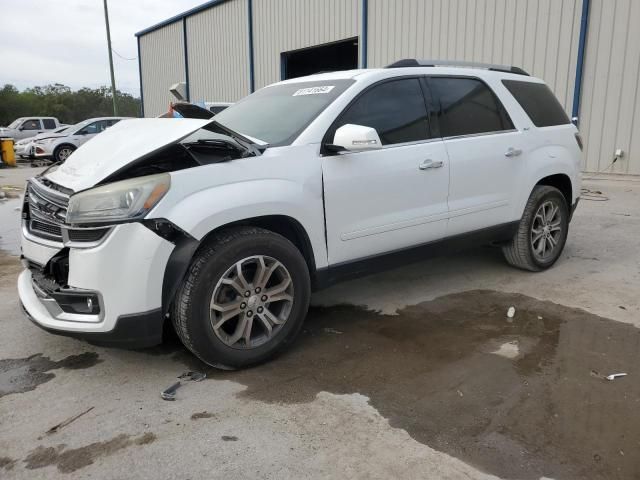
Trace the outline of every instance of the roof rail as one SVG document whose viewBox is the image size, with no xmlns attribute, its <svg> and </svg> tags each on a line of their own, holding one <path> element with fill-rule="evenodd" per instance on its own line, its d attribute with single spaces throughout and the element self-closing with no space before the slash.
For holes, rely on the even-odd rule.
<svg viewBox="0 0 640 480">
<path fill-rule="evenodd" d="M 422 67 L 450 66 L 455 67 L 477 68 L 516 74 L 529 76 L 529 74 L 521 68 L 513 66 L 498 65 L 463 61 L 435 60 L 402 59 L 391 64 L 384 68 Z"/>
</svg>

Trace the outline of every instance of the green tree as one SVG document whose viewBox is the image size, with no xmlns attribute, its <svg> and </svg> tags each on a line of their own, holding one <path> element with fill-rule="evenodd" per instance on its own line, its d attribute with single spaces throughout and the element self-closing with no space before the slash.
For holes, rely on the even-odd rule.
<svg viewBox="0 0 640 480">
<path fill-rule="evenodd" d="M 104 86 L 96 89 L 84 88 L 73 92 L 68 86 L 56 83 L 27 89 L 21 92 L 13 85 L 7 84 L 0 88 L 0 125 L 7 125 L 17 118 L 27 116 L 50 116 L 57 117 L 61 123 L 73 124 L 88 118 L 113 115 L 110 88 Z M 140 113 L 140 99 L 126 93 L 118 91 L 116 95 L 119 116 L 137 117 Z"/>
</svg>

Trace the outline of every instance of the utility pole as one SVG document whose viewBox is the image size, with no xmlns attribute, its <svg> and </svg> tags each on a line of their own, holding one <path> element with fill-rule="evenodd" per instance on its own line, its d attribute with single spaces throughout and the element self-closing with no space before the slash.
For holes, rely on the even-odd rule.
<svg viewBox="0 0 640 480">
<path fill-rule="evenodd" d="M 113 112 L 114 116 L 118 115 L 117 111 L 116 92 L 115 80 L 114 73 L 112 51 L 110 33 L 109 21 L 107 4 L 107 0 L 103 0 L 106 29 L 108 47 L 109 61 L 110 70 L 111 84 L 113 107 Z"/>
</svg>

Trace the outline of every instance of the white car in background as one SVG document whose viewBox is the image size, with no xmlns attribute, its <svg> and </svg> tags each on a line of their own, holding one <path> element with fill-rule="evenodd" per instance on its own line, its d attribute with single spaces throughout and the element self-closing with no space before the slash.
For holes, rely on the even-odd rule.
<svg viewBox="0 0 640 480">
<path fill-rule="evenodd" d="M 37 135 L 33 137 L 27 138 L 17 141 L 14 145 L 14 151 L 16 156 L 23 158 L 34 158 L 34 142 L 38 140 L 42 140 L 47 139 L 52 137 L 52 134 L 59 134 L 65 132 L 72 126 L 68 125 L 61 125 L 60 127 L 54 130 L 42 133 Z"/>
<path fill-rule="evenodd" d="M 121 120 L 126 119 L 131 117 L 101 117 L 99 118 L 92 118 L 76 124 L 61 133 L 53 135 L 48 135 L 46 139 L 35 140 L 33 144 L 34 158 L 50 158 L 57 162 L 63 162 L 79 147 L 98 134 Z"/>
</svg>

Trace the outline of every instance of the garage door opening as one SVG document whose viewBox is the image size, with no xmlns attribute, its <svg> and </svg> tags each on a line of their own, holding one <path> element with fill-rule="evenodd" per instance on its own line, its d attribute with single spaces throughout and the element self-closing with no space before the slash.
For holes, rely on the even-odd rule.
<svg viewBox="0 0 640 480">
<path fill-rule="evenodd" d="M 289 79 L 322 72 L 353 69 L 358 68 L 358 37 L 347 40 L 281 53 L 282 79 Z"/>
</svg>

